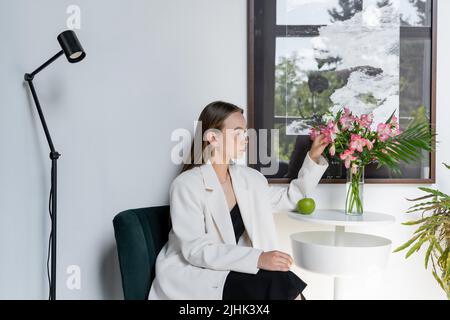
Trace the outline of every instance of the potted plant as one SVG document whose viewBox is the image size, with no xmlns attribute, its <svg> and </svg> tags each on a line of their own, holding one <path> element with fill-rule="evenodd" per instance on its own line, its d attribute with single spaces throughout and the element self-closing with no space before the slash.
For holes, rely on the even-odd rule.
<svg viewBox="0 0 450 320">
<path fill-rule="evenodd" d="M 408 209 L 407 213 L 422 212 L 421 219 L 405 222 L 402 224 L 410 226 L 414 225 L 418 227 L 411 239 L 393 251 L 398 252 L 403 250 L 409 248 L 405 257 L 407 258 L 415 252 L 419 251 L 422 246 L 427 245 L 428 247 L 425 256 L 425 267 L 427 270 L 430 260 L 432 267 L 432 273 L 434 277 L 446 294 L 448 299 L 450 299 L 450 257 L 449 253 L 450 247 L 450 196 L 437 190 L 424 187 L 418 187 L 427 194 L 415 199 L 406 199 L 409 201 L 421 201 L 423 202 L 417 203 Z M 450 166 L 444 163 L 448 170 Z"/>
<path fill-rule="evenodd" d="M 322 134 L 328 145 L 325 150 L 325 154 L 344 163 L 347 170 L 345 213 L 349 215 L 362 215 L 364 210 L 363 201 L 364 167 L 370 163 L 378 163 L 377 169 L 383 166 L 389 167 L 394 174 L 401 174 L 399 163 L 403 161 L 407 163 L 419 160 L 422 156 L 422 151 L 432 151 L 434 133 L 431 129 L 428 121 L 419 121 L 414 118 L 403 132 L 400 128 L 395 112 L 383 123 L 373 124 L 374 114 L 363 114 L 357 117 L 346 107 L 334 115 L 330 112 L 325 113 L 320 124 L 312 127 L 310 133 L 311 140 Z"/>
</svg>

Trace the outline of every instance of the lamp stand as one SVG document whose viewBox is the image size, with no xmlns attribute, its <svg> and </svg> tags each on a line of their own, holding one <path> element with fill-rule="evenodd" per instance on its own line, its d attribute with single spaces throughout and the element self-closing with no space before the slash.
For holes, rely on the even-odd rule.
<svg viewBox="0 0 450 320">
<path fill-rule="evenodd" d="M 33 83 L 34 76 L 44 69 L 62 55 L 65 55 L 69 63 L 76 63 L 84 59 L 86 54 L 73 30 L 67 30 L 60 33 L 57 37 L 57 39 L 62 49 L 34 71 L 31 73 L 27 73 L 23 76 L 30 88 L 45 134 L 50 149 L 51 169 L 51 186 L 49 203 L 49 207 L 51 222 L 51 229 L 48 252 L 47 263 L 47 272 L 49 279 L 49 300 L 56 300 L 56 278 L 57 232 L 57 161 L 61 155 L 55 150 L 41 107 Z M 51 256 L 51 272 L 49 272 L 48 261 Z"/>
<path fill-rule="evenodd" d="M 50 196 L 51 202 L 50 207 L 51 227 L 51 231 L 50 235 L 51 241 L 50 253 L 51 261 L 50 284 L 49 295 L 50 300 L 56 300 L 56 264 L 57 242 L 57 161 L 60 155 L 55 149 L 41 108 L 33 83 L 33 77 L 63 54 L 63 50 L 62 50 L 59 52 L 30 74 L 26 73 L 24 77 L 30 88 L 41 123 L 43 127 L 50 150 L 51 168 L 51 187 Z"/>
</svg>

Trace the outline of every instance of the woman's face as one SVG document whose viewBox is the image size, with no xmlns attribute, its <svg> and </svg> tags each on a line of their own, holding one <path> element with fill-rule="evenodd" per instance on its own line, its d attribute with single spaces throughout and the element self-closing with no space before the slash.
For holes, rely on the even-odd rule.
<svg viewBox="0 0 450 320">
<path fill-rule="evenodd" d="M 220 159 L 223 159 L 228 162 L 229 159 L 234 159 L 232 160 L 240 159 L 244 153 L 248 142 L 247 135 L 246 121 L 242 113 L 238 112 L 233 112 L 224 120 L 223 127 L 221 131 L 221 136 L 217 138 L 215 147 Z"/>
</svg>

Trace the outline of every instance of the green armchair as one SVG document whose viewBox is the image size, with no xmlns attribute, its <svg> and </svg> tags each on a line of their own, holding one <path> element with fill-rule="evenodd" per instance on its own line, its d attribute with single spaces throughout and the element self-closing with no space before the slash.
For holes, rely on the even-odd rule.
<svg viewBox="0 0 450 320">
<path fill-rule="evenodd" d="M 113 224 L 118 253 L 124 298 L 126 300 L 143 300 L 147 299 L 152 282 L 155 276 L 155 263 L 158 254 L 167 241 L 170 228 L 170 215 L 169 206 L 152 207 L 136 209 L 132 209 L 121 212 L 114 217 Z"/>
</svg>

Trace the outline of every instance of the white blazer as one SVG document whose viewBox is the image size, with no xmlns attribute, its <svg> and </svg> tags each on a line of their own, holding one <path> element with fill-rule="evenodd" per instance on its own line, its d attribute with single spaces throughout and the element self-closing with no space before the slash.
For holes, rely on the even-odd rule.
<svg viewBox="0 0 450 320">
<path fill-rule="evenodd" d="M 328 166 L 327 160 L 321 156 L 318 164 L 311 159 L 308 152 L 296 179 L 292 180 L 289 185 L 281 188 L 269 185 L 267 180 L 259 171 L 246 166 L 233 163 L 228 166 L 236 198 L 244 223 L 246 231 L 236 244 L 233 227 L 225 195 L 211 162 L 190 169 L 177 176 L 170 186 L 170 210 L 172 225 L 168 241 L 159 254 L 156 261 L 156 275 L 149 294 L 149 299 L 212 299 L 221 300 L 225 280 L 230 271 L 256 274 L 259 270 L 257 265 L 260 254 L 264 251 L 279 250 L 273 217 L 274 212 L 284 209 L 294 210 L 298 200 L 315 188 Z"/>
</svg>

